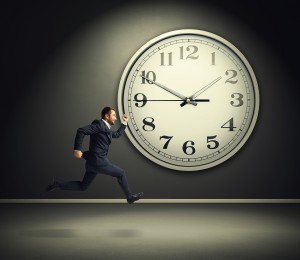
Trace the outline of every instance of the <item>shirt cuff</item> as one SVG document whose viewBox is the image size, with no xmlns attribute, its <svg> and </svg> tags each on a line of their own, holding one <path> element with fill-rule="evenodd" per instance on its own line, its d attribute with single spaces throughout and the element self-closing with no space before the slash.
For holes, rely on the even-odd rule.
<svg viewBox="0 0 300 260">
<path fill-rule="evenodd" d="M 122 120 L 122 124 L 127 125 L 127 122 L 123 121 Z"/>
</svg>

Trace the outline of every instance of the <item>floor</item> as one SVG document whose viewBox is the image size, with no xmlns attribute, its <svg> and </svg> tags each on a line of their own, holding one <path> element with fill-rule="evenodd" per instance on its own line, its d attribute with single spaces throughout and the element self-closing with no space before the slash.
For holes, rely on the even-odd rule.
<svg viewBox="0 0 300 260">
<path fill-rule="evenodd" d="M 0 204 L 0 224 L 1 236 L 0 251 L 1 259 L 32 259 L 53 259 L 69 260 L 84 259 L 182 259 L 300 259 L 300 204 L 147 204 L 139 203 L 131 205 L 125 204 Z"/>
</svg>

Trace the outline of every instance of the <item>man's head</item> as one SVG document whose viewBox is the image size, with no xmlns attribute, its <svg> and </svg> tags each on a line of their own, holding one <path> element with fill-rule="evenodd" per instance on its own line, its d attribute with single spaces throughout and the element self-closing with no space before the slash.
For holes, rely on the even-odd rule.
<svg viewBox="0 0 300 260">
<path fill-rule="evenodd" d="M 110 107 L 105 107 L 104 109 L 103 107 L 102 114 L 102 119 L 109 123 L 110 125 L 114 125 L 115 121 L 117 120 L 116 116 L 116 112 L 115 112 L 114 108 Z"/>
</svg>

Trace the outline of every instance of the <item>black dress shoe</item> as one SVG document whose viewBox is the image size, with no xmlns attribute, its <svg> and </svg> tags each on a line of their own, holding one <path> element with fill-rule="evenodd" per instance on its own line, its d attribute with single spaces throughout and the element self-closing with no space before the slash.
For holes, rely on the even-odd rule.
<svg viewBox="0 0 300 260">
<path fill-rule="evenodd" d="M 56 189 L 59 189 L 60 188 L 60 184 L 57 180 L 53 179 L 53 182 L 46 187 L 46 191 L 48 192 L 52 191 Z"/>
<path fill-rule="evenodd" d="M 127 198 L 127 202 L 130 204 L 131 204 L 138 200 L 143 196 L 143 192 L 138 192 L 140 193 L 133 193 Z"/>
</svg>

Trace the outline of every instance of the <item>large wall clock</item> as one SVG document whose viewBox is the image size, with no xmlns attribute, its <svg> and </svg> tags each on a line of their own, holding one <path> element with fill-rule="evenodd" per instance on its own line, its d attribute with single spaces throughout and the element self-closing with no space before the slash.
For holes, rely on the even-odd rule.
<svg viewBox="0 0 300 260">
<path fill-rule="evenodd" d="M 186 29 L 168 32 L 154 38 L 141 47 L 131 58 L 124 71 L 120 81 L 118 95 L 118 107 L 120 115 L 124 113 L 130 115 L 126 133 L 133 145 L 145 156 L 157 164 L 171 169 L 185 171 L 197 171 L 218 165 L 233 156 L 245 143 L 252 132 L 257 119 L 259 107 L 259 92 L 256 77 L 249 63 L 241 52 L 232 44 L 223 38 L 215 34 L 199 30 Z"/>
</svg>

